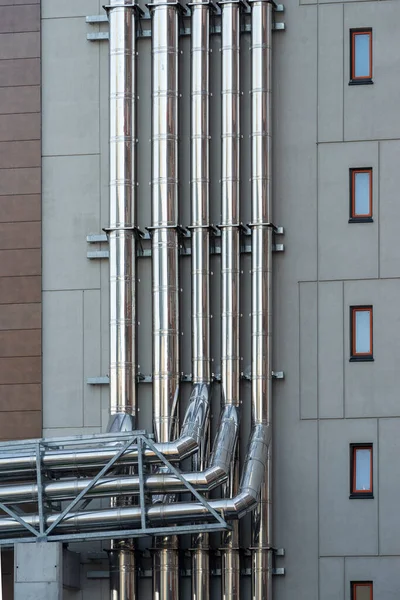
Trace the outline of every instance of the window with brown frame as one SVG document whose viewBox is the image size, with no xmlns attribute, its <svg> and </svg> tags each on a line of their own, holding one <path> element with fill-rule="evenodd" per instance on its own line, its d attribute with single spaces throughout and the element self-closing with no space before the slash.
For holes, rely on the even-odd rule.
<svg viewBox="0 0 400 600">
<path fill-rule="evenodd" d="M 370 581 L 356 582 L 352 581 L 351 584 L 351 600 L 373 600 L 373 583 Z"/>
<path fill-rule="evenodd" d="M 373 445 L 369 443 L 367 444 L 350 444 L 350 498 L 366 498 L 370 499 L 373 498 Z"/>
<path fill-rule="evenodd" d="M 349 222 L 372 222 L 372 198 L 373 194 L 372 181 L 372 168 L 350 168 L 350 215 Z"/>
<path fill-rule="evenodd" d="M 373 83 L 372 78 L 372 28 L 361 28 L 359 29 L 350 29 L 350 84 L 369 84 Z"/>
<path fill-rule="evenodd" d="M 373 361 L 373 306 L 352 306 L 350 309 L 350 326 L 351 330 L 350 341 L 350 361 L 354 362 Z"/>
</svg>

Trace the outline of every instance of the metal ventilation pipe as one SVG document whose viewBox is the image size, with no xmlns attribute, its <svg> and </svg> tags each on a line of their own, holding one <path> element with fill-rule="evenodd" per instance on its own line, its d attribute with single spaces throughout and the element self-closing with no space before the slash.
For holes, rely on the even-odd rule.
<svg viewBox="0 0 400 600">
<path fill-rule="evenodd" d="M 239 491 L 235 497 L 209 501 L 209 505 L 229 520 L 239 519 L 257 506 L 264 477 L 270 440 L 270 428 L 262 423 L 253 427 L 246 455 Z M 140 527 L 141 523 L 141 509 L 137 506 L 131 506 L 102 510 L 71 513 L 54 529 L 54 533 L 60 532 L 77 533 L 88 531 L 102 531 Z M 208 508 L 201 503 L 191 502 L 152 504 L 146 506 L 146 519 L 151 524 L 183 524 L 214 521 L 214 517 L 210 515 Z M 11 517 L 0 517 L 0 535 L 4 538 L 16 535 L 26 535 L 26 529 L 20 522 Z M 38 528 L 39 524 L 39 514 L 25 515 L 24 520 L 32 526 Z M 46 527 L 52 525 L 60 515 L 55 512 L 45 518 Z M 174 582 L 167 571 L 163 571 L 165 584 Z M 177 591 L 177 587 L 167 587 L 172 593 Z"/>
<path fill-rule="evenodd" d="M 252 204 L 252 314 L 251 321 L 252 343 L 252 407 L 253 421 L 258 424 L 262 424 L 271 430 L 272 388 L 272 320 L 271 316 L 272 300 L 272 245 L 273 227 L 271 222 L 272 196 L 271 178 L 272 174 L 271 103 L 272 90 L 271 81 L 272 3 L 268 0 L 250 0 L 252 33 L 251 50 L 251 184 Z M 271 539 L 272 527 L 271 500 L 271 444 L 270 442 L 264 483 L 261 490 L 260 502 L 253 514 L 252 537 L 252 600 L 272 600 L 272 543 Z"/>
<path fill-rule="evenodd" d="M 240 381 L 239 314 L 240 239 L 240 175 L 239 171 L 240 163 L 240 17 L 241 5 L 239 0 L 221 2 L 222 18 L 222 174 L 221 271 L 221 334 L 221 383 L 222 405 L 232 405 L 239 408 Z M 232 531 L 222 532 L 222 600 L 238 600 L 240 583 L 239 528 L 235 522 Z M 238 493 L 239 463 L 237 449 L 231 469 L 231 476 L 225 485 L 224 497 L 231 498 Z"/>
<path fill-rule="evenodd" d="M 179 295 L 178 262 L 179 251 L 178 240 L 178 43 L 179 39 L 178 18 L 178 5 L 176 0 L 158 0 L 151 5 L 152 19 L 152 269 L 153 291 L 153 413 L 155 437 L 157 442 L 170 442 L 178 426 L 178 403 L 180 374 L 179 365 Z M 157 539 L 153 559 L 153 600 L 176 600 L 179 596 L 178 536 Z"/>
<path fill-rule="evenodd" d="M 108 229 L 109 245 L 110 285 L 110 416 L 108 431 L 113 432 L 134 430 L 136 413 L 136 302 L 135 296 L 136 260 L 135 228 L 136 224 L 136 17 L 136 7 L 131 0 L 110 0 L 108 11 L 110 27 L 109 48 L 110 68 L 110 224 Z M 128 540 L 111 540 L 110 569 L 113 575 L 110 584 L 110 600 L 133 600 L 136 596 L 136 573 L 133 541 Z M 118 498 L 112 498 L 112 506 L 118 506 Z M 125 567 L 129 562 L 130 568 Z"/>
<path fill-rule="evenodd" d="M 236 408 L 228 405 L 222 413 L 217 434 L 214 443 L 209 465 L 205 470 L 182 473 L 183 478 L 199 491 L 205 493 L 209 492 L 219 486 L 227 479 L 238 435 L 238 425 Z M 113 495 L 124 496 L 138 495 L 140 491 L 140 479 L 138 475 L 110 475 L 99 479 L 86 497 L 108 497 Z M 50 500 L 66 500 L 74 498 L 87 487 L 91 480 L 87 478 L 79 478 L 45 482 L 42 487 L 43 495 Z M 155 494 L 174 494 L 188 490 L 175 475 L 168 473 L 156 473 L 154 474 L 143 474 L 143 480 L 146 493 Z M 18 504 L 16 503 L 38 502 L 38 488 L 37 483 L 26 483 L 0 486 L 0 502 Z"/>
<path fill-rule="evenodd" d="M 209 285 L 210 270 L 209 265 L 209 152 L 209 61 L 210 5 L 209 0 L 198 0 L 190 4 L 191 12 L 191 186 L 192 250 L 192 364 L 194 391 L 204 388 L 210 393 L 211 374 L 210 365 L 210 308 Z M 210 591 L 209 570 L 209 537 L 207 533 L 199 533 L 192 536 L 192 600 L 208 600 Z M 193 459 L 193 471 L 203 471 L 207 461 L 207 443 L 204 435 L 202 446 Z"/>
</svg>

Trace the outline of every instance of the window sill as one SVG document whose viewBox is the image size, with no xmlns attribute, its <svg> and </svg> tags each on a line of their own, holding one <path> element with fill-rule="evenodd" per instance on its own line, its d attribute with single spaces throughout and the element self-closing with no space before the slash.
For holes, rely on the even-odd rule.
<svg viewBox="0 0 400 600">
<path fill-rule="evenodd" d="M 374 499 L 374 497 L 373 493 L 369 493 L 354 493 L 350 494 L 349 499 Z"/>
<path fill-rule="evenodd" d="M 348 221 L 348 223 L 373 223 L 373 218 L 371 217 L 350 217 Z"/>
<path fill-rule="evenodd" d="M 372 356 L 353 356 L 355 357 L 350 357 L 349 362 L 372 362 L 374 361 L 374 357 Z"/>
<path fill-rule="evenodd" d="M 349 81 L 349 85 L 369 85 L 374 83 L 372 79 L 368 78 L 364 79 L 357 79 L 351 80 Z"/>
</svg>

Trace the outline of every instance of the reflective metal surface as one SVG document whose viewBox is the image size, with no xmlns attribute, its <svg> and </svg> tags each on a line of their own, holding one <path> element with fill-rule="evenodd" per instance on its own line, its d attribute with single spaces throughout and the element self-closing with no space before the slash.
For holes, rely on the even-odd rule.
<svg viewBox="0 0 400 600">
<path fill-rule="evenodd" d="M 210 6 L 208 2 L 194 2 L 191 6 L 191 209 L 192 243 L 192 365 L 194 386 L 206 384 L 209 388 L 211 381 L 210 358 L 210 307 L 209 284 L 210 273 L 209 260 L 210 249 L 209 232 L 209 101 L 210 94 L 209 85 L 209 64 Z M 192 600 L 208 600 L 210 592 L 209 587 L 209 560 L 208 549 L 209 541 L 207 533 L 198 533 L 192 537 Z M 203 471 L 208 460 L 208 445 L 204 435 L 199 452 L 193 457 L 193 471 Z"/>
<path fill-rule="evenodd" d="M 209 505 L 229 520 L 239 519 L 257 506 L 268 458 L 268 446 L 270 442 L 270 428 L 262 423 L 253 428 L 244 466 L 239 492 L 235 497 L 218 500 L 210 500 Z M 88 531 L 99 531 L 139 527 L 141 523 L 141 511 L 138 505 L 108 509 L 70 513 L 64 521 L 57 525 L 54 531 L 65 531 L 78 533 Z M 169 504 L 149 504 L 146 508 L 146 518 L 149 523 L 155 524 L 206 522 L 210 521 L 210 513 L 208 507 L 200 503 L 195 502 L 175 503 Z M 171 565 L 171 571 L 167 573 L 164 569 L 159 568 L 156 572 L 160 581 L 155 583 L 154 589 L 176 590 L 175 584 L 174 569 L 177 564 L 174 557 L 178 553 L 173 545 L 166 549 L 165 557 L 155 565 L 166 564 Z M 26 533 L 24 526 L 11 517 L 0 517 L 0 535 L 5 538 L 13 535 L 18 536 Z M 23 520 L 35 527 L 39 527 L 39 515 L 26 515 Z M 48 527 L 56 521 L 59 516 L 56 512 L 44 519 Z M 168 543 L 173 537 L 163 538 L 163 543 Z M 173 557 L 166 558 L 171 549 Z M 157 550 L 155 557 L 159 556 Z"/>
<path fill-rule="evenodd" d="M 136 13 L 131 1 L 111 0 L 109 9 L 110 33 L 109 51 L 110 59 L 110 220 L 108 231 L 109 241 L 110 291 L 110 414 L 125 413 L 134 415 L 136 407 L 136 348 L 135 321 L 136 305 L 135 300 L 136 254 L 134 230 L 136 209 L 136 121 Z"/>
<path fill-rule="evenodd" d="M 136 9 L 131 0 L 111 0 L 108 12 L 110 27 L 109 41 L 110 81 L 110 200 L 109 204 L 110 222 L 108 230 L 109 243 L 110 295 L 110 416 L 109 431 L 115 431 L 119 426 L 124 430 L 135 429 L 136 413 L 136 251 L 135 236 L 136 212 Z M 133 600 L 136 596 L 136 574 L 133 544 L 112 541 L 112 551 L 109 557 L 116 560 L 111 564 L 119 568 L 112 570 L 111 600 Z M 132 551 L 127 552 L 121 548 L 129 545 Z M 113 499 L 112 505 L 118 505 L 118 499 Z"/>
<path fill-rule="evenodd" d="M 174 436 L 177 425 L 177 407 L 180 375 L 179 368 L 179 291 L 178 268 L 178 131 L 178 15 L 176 5 L 163 4 L 152 9 L 152 174 L 152 262 L 153 284 L 153 399 L 154 424 L 156 441 L 167 442 Z"/>
<path fill-rule="evenodd" d="M 222 59 L 222 127 L 221 131 L 222 157 L 222 172 L 221 269 L 221 384 L 222 404 L 232 404 L 239 407 L 240 381 L 239 317 L 240 240 L 240 74 L 240 2 L 221 3 L 222 17 L 222 45 L 221 49 Z M 232 531 L 223 532 L 221 541 L 222 573 L 221 580 L 223 600 L 238 600 L 240 596 L 240 576 L 239 533 L 238 524 L 234 523 Z M 230 478 L 225 485 L 224 496 L 229 499 L 236 495 L 238 490 L 238 479 L 239 459 L 237 450 L 232 464 Z"/>
<path fill-rule="evenodd" d="M 110 600 L 134 600 L 136 597 L 136 585 L 137 587 L 135 560 L 134 548 L 132 544 L 128 544 L 124 541 L 120 542 L 114 541 L 113 544 L 114 547 L 108 552 L 109 556 L 110 588 Z"/>
<path fill-rule="evenodd" d="M 272 210 L 271 165 L 272 153 L 271 122 L 271 54 L 272 32 L 272 4 L 267 0 L 252 0 L 251 5 L 251 20 L 252 30 L 251 53 L 251 167 L 252 221 L 252 306 L 251 321 L 252 343 L 252 407 L 253 421 L 257 424 L 262 424 L 271 430 L 272 366 L 272 319 L 271 315 L 272 299 L 272 228 L 268 225 L 272 220 Z M 272 600 L 272 595 L 271 508 L 271 444 L 269 444 L 269 454 L 260 501 L 253 514 L 252 537 L 252 600 Z"/>
<path fill-rule="evenodd" d="M 198 450 L 200 442 L 203 438 L 209 409 L 209 389 L 207 385 L 197 385 L 193 390 L 185 416 L 180 435 L 177 439 L 170 442 L 156 444 L 156 448 L 170 461 L 180 461 L 189 457 Z M 118 450 L 118 445 L 108 446 L 99 444 L 94 448 L 90 448 L 70 450 L 59 450 L 49 449 L 44 452 L 41 458 L 42 463 L 45 468 L 58 474 L 79 473 L 84 474 L 89 470 L 104 464 L 113 457 Z M 3 452 L 0 456 L 0 472 L 2 479 L 6 477 L 15 479 L 20 475 L 28 479 L 35 477 L 36 457 L 34 453 L 21 451 L 17 453 Z M 118 459 L 117 464 L 132 465 L 138 462 L 138 448 L 134 445 L 125 454 Z M 115 420 L 110 422 L 116 423 L 116 432 L 130 431 L 130 427 L 123 429 L 122 424 L 130 425 L 122 415 L 115 415 Z M 146 448 L 143 452 L 143 456 L 146 461 L 158 463 L 159 459 L 152 449 Z"/>
<path fill-rule="evenodd" d="M 153 417 L 156 442 L 169 442 L 176 434 L 178 423 L 178 407 L 180 374 L 179 363 L 179 282 L 178 259 L 179 255 L 178 224 L 178 45 L 179 41 L 178 6 L 173 2 L 163 2 L 152 4 L 151 10 L 152 14 L 152 238 L 153 324 Z M 153 559 L 153 600 L 177 600 L 179 594 L 178 538 L 174 537 L 157 539 Z"/>
<path fill-rule="evenodd" d="M 201 471 L 182 473 L 183 478 L 201 492 L 209 492 L 223 483 L 227 478 L 238 436 L 239 423 L 237 407 L 228 404 L 222 412 L 219 425 L 215 439 L 209 467 Z M 106 497 L 114 495 L 136 495 L 140 492 L 139 476 L 135 475 L 101 477 L 86 497 Z M 49 500 L 65 500 L 73 498 L 86 488 L 91 479 L 85 478 L 78 478 L 43 483 L 43 493 Z M 144 473 L 143 478 L 146 491 L 150 493 L 175 493 L 188 491 L 175 475 L 168 473 L 156 473 L 149 475 Z M 11 503 L 19 503 L 37 501 L 38 497 L 38 488 L 36 483 L 25 483 L 0 486 L 0 502 Z"/>
</svg>

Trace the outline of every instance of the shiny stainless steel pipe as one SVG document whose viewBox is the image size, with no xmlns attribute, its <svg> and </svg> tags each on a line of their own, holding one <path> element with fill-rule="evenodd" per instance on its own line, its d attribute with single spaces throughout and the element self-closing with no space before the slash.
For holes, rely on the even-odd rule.
<svg viewBox="0 0 400 600">
<path fill-rule="evenodd" d="M 179 365 L 179 291 L 178 268 L 178 142 L 178 19 L 177 4 L 152 5 L 152 111 L 152 244 L 153 302 L 153 404 L 155 436 L 157 442 L 169 442 L 176 431 L 178 422 L 177 409 L 180 376 Z"/>
<path fill-rule="evenodd" d="M 210 500 L 210 505 L 228 520 L 239 519 L 257 506 L 266 467 L 270 437 L 270 427 L 260 424 L 253 428 L 246 456 L 239 492 L 235 497 L 218 500 Z M 124 529 L 141 525 L 141 512 L 138 506 L 130 506 L 101 510 L 72 513 L 55 528 L 54 532 L 61 532 L 78 533 L 88 531 L 105 531 L 117 528 Z M 151 524 L 179 524 L 215 521 L 213 517 L 205 506 L 199 503 L 192 502 L 156 504 L 146 506 L 146 517 Z M 175 571 L 177 553 L 173 552 L 171 559 L 168 550 L 157 562 L 158 572 L 163 574 L 161 583 L 157 577 L 157 589 L 163 589 L 166 585 L 169 590 L 176 590 L 175 584 L 176 580 L 170 575 Z M 26 535 L 26 529 L 17 521 L 10 517 L 0 517 L 0 536 L 5 537 Z M 32 526 L 39 527 L 39 515 L 24 515 L 24 519 Z M 55 513 L 46 517 L 46 523 L 49 527 L 58 518 L 59 514 Z M 165 570 L 170 564 L 170 572 Z"/>
<path fill-rule="evenodd" d="M 210 249 L 209 244 L 209 111 L 209 66 L 210 4 L 208 0 L 204 1 L 194 1 L 190 6 L 191 10 L 191 201 L 192 255 L 192 366 L 194 386 L 205 385 L 209 388 L 211 383 L 210 354 L 210 305 L 209 282 L 210 275 L 209 258 Z M 198 533 L 192 536 L 192 600 L 208 600 L 210 592 L 209 585 L 209 555 L 208 551 L 209 541 L 207 533 Z M 193 471 L 203 471 L 208 459 L 207 453 L 208 447 L 205 438 L 198 453 L 193 458 Z"/>
<path fill-rule="evenodd" d="M 223 410 L 214 444 L 209 467 L 201 471 L 182 473 L 184 479 L 202 493 L 208 493 L 223 483 L 228 476 L 229 471 L 237 441 L 239 424 L 237 408 L 229 404 Z M 122 496 L 136 495 L 140 492 L 139 475 L 128 476 L 112 475 L 98 480 L 87 496 L 92 497 L 107 497 L 115 495 Z M 50 500 L 67 500 L 75 497 L 88 486 L 91 480 L 90 478 L 80 478 L 45 482 L 43 486 L 43 494 Z M 178 493 L 187 491 L 186 487 L 175 475 L 167 473 L 157 473 L 149 475 L 144 473 L 143 478 L 145 491 L 152 494 Z M 37 483 L 28 483 L 0 486 L 0 502 L 17 504 L 38 501 L 38 492 Z"/>
<path fill-rule="evenodd" d="M 174 441 L 155 444 L 156 448 L 170 461 L 177 462 L 189 457 L 199 449 L 201 441 L 204 437 L 210 401 L 209 396 L 209 389 L 207 385 L 197 385 L 192 392 L 179 437 Z M 118 451 L 121 445 L 104 446 L 99 442 L 96 448 L 72 449 L 48 449 L 43 452 L 42 463 L 46 470 L 55 473 L 59 476 L 77 472 L 84 475 L 89 470 L 104 466 Z M 34 452 L 18 452 L 2 451 L 0 455 L 0 478 L 17 479 L 22 474 L 26 479 L 35 478 L 36 456 Z M 134 445 L 117 460 L 117 465 L 133 465 L 138 463 L 138 447 Z M 161 462 L 156 454 L 151 448 L 146 448 L 143 452 L 145 462 L 157 463 Z"/>
<path fill-rule="evenodd" d="M 136 14 L 137 8 L 131 0 L 111 0 L 108 10 L 109 21 L 110 95 L 110 224 L 108 229 L 110 277 L 110 412 L 109 431 L 133 430 L 136 425 L 136 252 L 135 236 L 136 216 Z M 112 570 L 113 578 L 110 594 L 111 600 L 133 600 L 136 596 L 136 576 L 134 546 L 130 541 L 111 540 L 111 567 L 118 565 L 120 570 Z M 112 498 L 112 505 L 118 506 L 118 498 Z M 125 559 L 129 559 L 130 568 L 126 568 Z"/>
<path fill-rule="evenodd" d="M 221 382 L 222 404 L 232 404 L 239 407 L 240 381 L 239 316 L 240 239 L 240 116 L 240 16 L 241 2 L 229 0 L 221 3 L 222 17 L 222 154 L 222 191 L 221 256 Z M 236 522 L 232 530 L 222 533 L 222 600 L 238 600 L 240 595 L 239 529 Z M 236 457 L 232 464 L 230 477 L 224 489 L 224 496 L 228 498 L 236 495 L 238 490 L 238 479 L 239 457 L 236 449 Z"/>
<path fill-rule="evenodd" d="M 132 544 L 126 545 L 123 541 L 118 548 L 113 548 L 108 552 L 109 556 L 110 586 L 110 600 L 119 600 L 122 598 L 126 600 L 133 600 L 136 596 L 136 570 L 134 548 Z"/>
<path fill-rule="evenodd" d="M 132 428 L 135 428 L 134 416 L 136 409 L 136 337 L 135 332 L 136 310 L 135 294 L 136 262 L 135 226 L 136 222 L 136 35 L 136 10 L 131 0 L 111 0 L 108 10 L 110 29 L 109 53 L 110 59 L 110 222 L 108 230 L 109 241 L 110 291 L 110 418 L 119 413 L 131 415 L 133 420 Z"/>
<path fill-rule="evenodd" d="M 272 320 L 271 316 L 272 300 L 272 189 L 271 185 L 272 173 L 271 103 L 272 88 L 271 81 L 272 4 L 269 0 L 250 0 L 252 32 L 251 49 L 251 183 L 252 205 L 252 311 L 251 320 L 252 342 L 252 406 L 253 422 L 262 424 L 271 430 L 272 386 Z M 252 538 L 252 600 L 272 600 L 272 564 L 271 465 L 271 444 L 270 444 L 265 476 L 260 501 L 253 515 Z"/>
<path fill-rule="evenodd" d="M 153 416 L 156 442 L 169 442 L 174 436 L 178 426 L 178 406 L 180 373 L 179 364 L 179 286 L 178 263 L 179 254 L 178 231 L 178 45 L 179 39 L 178 16 L 178 5 L 175 0 L 157 1 L 151 5 L 152 21 L 152 270 L 153 292 Z M 178 538 L 174 536 L 157 540 L 153 558 L 153 600 L 176 600 L 179 596 Z"/>
</svg>

